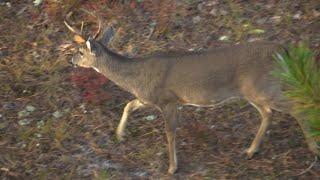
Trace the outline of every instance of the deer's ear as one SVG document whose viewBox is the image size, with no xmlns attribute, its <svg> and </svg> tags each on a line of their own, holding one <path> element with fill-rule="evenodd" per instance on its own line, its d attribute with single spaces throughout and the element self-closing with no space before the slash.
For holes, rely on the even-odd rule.
<svg viewBox="0 0 320 180">
<path fill-rule="evenodd" d="M 114 32 L 115 34 L 113 27 L 109 26 L 111 27 L 109 27 L 105 29 L 101 38 L 101 39 L 98 41 L 106 47 L 108 46 L 110 42 L 113 38 L 114 36 Z"/>
</svg>

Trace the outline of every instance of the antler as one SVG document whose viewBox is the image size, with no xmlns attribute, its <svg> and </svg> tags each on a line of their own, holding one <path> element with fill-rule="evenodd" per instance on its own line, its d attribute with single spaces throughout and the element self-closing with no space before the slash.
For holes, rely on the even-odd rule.
<svg viewBox="0 0 320 180">
<path fill-rule="evenodd" d="M 65 21 L 64 22 L 64 23 L 69 30 L 74 33 L 80 36 L 81 38 L 86 39 L 84 38 L 83 37 L 82 31 L 83 29 L 83 23 L 82 21 L 81 30 L 76 29 L 78 28 L 72 27 L 68 24 L 68 20 L 69 18 L 72 14 L 72 12 L 70 12 L 67 16 Z M 85 9 L 81 8 L 81 10 L 87 14 L 88 14 L 97 18 L 98 20 L 98 24 L 99 24 L 97 32 L 94 34 L 93 38 L 96 39 L 100 33 L 101 29 L 101 26 L 102 22 L 100 17 L 89 11 Z"/>
<path fill-rule="evenodd" d="M 68 29 L 74 33 L 79 35 L 82 36 L 81 30 L 80 32 L 79 30 L 72 27 L 66 22 L 68 21 L 64 21 L 65 26 L 66 25 Z"/>
<path fill-rule="evenodd" d="M 101 26 L 102 22 L 100 17 L 94 13 L 91 12 L 85 9 L 81 8 L 81 10 L 87 14 L 88 14 L 97 18 L 98 20 L 98 26 L 99 24 L 97 32 L 94 34 L 93 39 L 96 39 L 100 33 L 101 29 Z"/>
<path fill-rule="evenodd" d="M 83 21 L 82 23 L 81 30 L 79 30 L 76 28 L 70 26 L 67 21 L 68 21 L 73 12 L 71 12 L 67 14 L 66 19 L 64 22 L 64 23 L 69 30 L 77 35 L 78 35 L 78 40 L 76 40 L 76 35 L 75 37 L 75 41 L 79 43 L 83 43 L 85 41 L 85 37 L 84 39 L 82 32 L 83 28 Z"/>
</svg>

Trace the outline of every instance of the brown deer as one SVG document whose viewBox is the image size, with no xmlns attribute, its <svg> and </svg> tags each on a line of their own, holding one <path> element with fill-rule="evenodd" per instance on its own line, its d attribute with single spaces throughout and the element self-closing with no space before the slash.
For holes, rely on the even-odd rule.
<svg viewBox="0 0 320 180">
<path fill-rule="evenodd" d="M 234 98 L 241 98 L 246 100 L 258 110 L 261 116 L 262 121 L 257 133 L 251 145 L 246 151 L 248 157 L 251 158 L 258 149 L 262 139 L 270 123 L 270 117 L 273 109 L 290 113 L 291 102 L 285 98 L 282 92 L 285 87 L 280 80 L 270 73 L 274 70 L 276 63 L 273 58 L 274 54 L 283 50 L 284 48 L 277 44 L 269 42 L 256 42 L 213 49 L 206 52 L 187 52 L 184 54 L 171 54 L 157 55 L 144 58 L 131 58 L 125 57 L 109 49 L 108 46 L 114 34 L 113 28 L 107 28 L 100 39 L 89 38 L 86 42 L 87 49 L 80 49 L 78 53 L 73 56 L 72 63 L 81 67 L 92 68 L 104 75 L 109 79 L 125 90 L 133 94 L 136 98 L 128 103 L 125 107 L 118 127 L 116 133 L 118 139 L 123 141 L 124 131 L 128 117 L 134 110 L 147 106 L 154 106 L 162 112 L 165 123 L 165 129 L 168 143 L 169 157 L 169 173 L 175 173 L 177 169 L 177 160 L 175 142 L 175 138 L 178 113 L 177 109 L 178 105 L 211 106 L 222 103 Z M 310 148 L 313 152 L 318 153 L 317 146 L 307 133 L 308 127 L 302 123 L 297 116 L 297 119 L 306 137 Z M 68 26 L 74 32 L 80 32 L 75 30 Z"/>
</svg>

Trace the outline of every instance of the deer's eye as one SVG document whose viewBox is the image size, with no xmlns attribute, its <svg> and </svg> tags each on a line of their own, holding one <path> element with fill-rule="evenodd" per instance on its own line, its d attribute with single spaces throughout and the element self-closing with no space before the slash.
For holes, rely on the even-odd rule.
<svg viewBox="0 0 320 180">
<path fill-rule="evenodd" d="M 81 51 L 79 51 L 79 53 L 81 57 L 82 59 L 83 57 L 83 52 Z"/>
</svg>

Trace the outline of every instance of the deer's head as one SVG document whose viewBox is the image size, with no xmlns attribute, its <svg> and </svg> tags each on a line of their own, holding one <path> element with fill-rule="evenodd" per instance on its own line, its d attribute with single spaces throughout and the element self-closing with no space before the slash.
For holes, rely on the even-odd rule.
<svg viewBox="0 0 320 180">
<path fill-rule="evenodd" d="M 112 27 L 108 27 L 103 34 L 103 36 L 98 40 L 95 39 L 90 37 L 86 40 L 86 47 L 84 48 L 79 48 L 79 51 L 73 56 L 71 61 L 73 65 L 82 67 L 91 68 L 95 68 L 96 65 L 98 60 L 106 53 L 107 53 L 107 47 L 112 38 L 114 34 L 114 31 Z"/>
<path fill-rule="evenodd" d="M 85 43 L 85 47 L 83 47 L 79 48 L 78 52 L 73 55 L 71 62 L 73 65 L 88 68 L 92 68 L 96 69 L 96 65 L 98 60 L 102 58 L 98 58 L 102 56 L 106 53 L 106 51 L 108 47 L 107 47 L 114 35 L 114 29 L 111 27 L 107 27 L 104 31 L 101 37 L 102 38 L 97 39 L 100 33 L 101 25 L 101 21 L 99 17 L 99 26 L 98 30 L 93 37 L 85 38 L 82 34 L 82 32 L 75 28 L 70 26 L 67 22 L 67 21 L 64 22 L 68 29 L 74 33 L 79 37 L 83 39 Z M 90 12 L 84 11 L 88 14 Z M 91 12 L 90 15 L 92 15 Z"/>
</svg>

